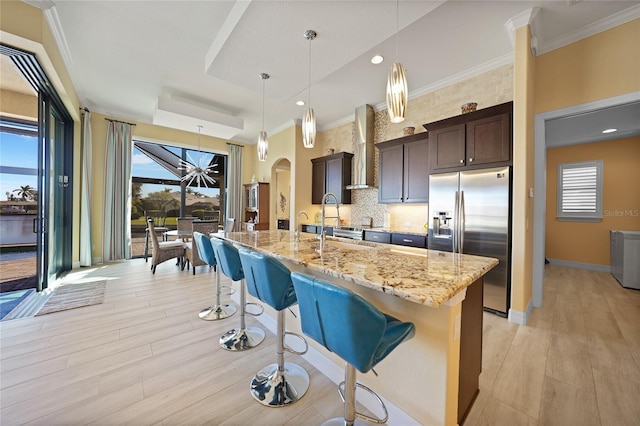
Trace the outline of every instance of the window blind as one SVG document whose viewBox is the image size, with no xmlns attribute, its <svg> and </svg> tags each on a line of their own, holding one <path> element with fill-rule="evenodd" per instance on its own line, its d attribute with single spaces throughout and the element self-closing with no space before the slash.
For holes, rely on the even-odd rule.
<svg viewBox="0 0 640 426">
<path fill-rule="evenodd" d="M 587 220 L 601 219 L 602 215 L 601 213 L 602 161 L 595 161 L 593 162 L 571 163 L 559 164 L 558 207 L 558 217 L 566 219 Z"/>
</svg>

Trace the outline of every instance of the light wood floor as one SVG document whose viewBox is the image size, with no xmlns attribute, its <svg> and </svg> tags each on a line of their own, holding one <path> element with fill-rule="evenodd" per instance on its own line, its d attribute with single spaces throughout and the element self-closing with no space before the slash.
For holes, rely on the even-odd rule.
<svg viewBox="0 0 640 426">
<path fill-rule="evenodd" d="M 200 320 L 196 314 L 213 300 L 213 273 L 200 267 L 197 275 L 179 271 L 170 261 L 160 265 L 153 276 L 142 258 L 91 270 L 88 276 L 109 278 L 104 304 L 41 316 L 0 322 L 0 425 L 30 424 L 49 425 L 101 424 L 158 425 L 188 424 L 267 425 L 314 425 L 341 414 L 341 402 L 333 384 L 299 356 L 285 354 L 286 360 L 299 363 L 310 372 L 312 386 L 301 402 L 282 409 L 265 408 L 253 400 L 248 390 L 251 377 L 263 366 L 274 361 L 275 337 L 269 332 L 264 343 L 250 352 L 234 353 L 222 350 L 217 343 L 220 334 L 238 325 L 238 316 L 212 323 Z M 640 414 L 640 292 L 621 288 L 610 275 L 547 265 L 544 307 L 533 311 L 529 326 L 522 327 L 490 314 L 485 314 L 482 389 L 465 425 L 612 425 L 637 424 Z M 260 324 L 254 318 L 247 316 L 248 325 Z"/>
</svg>

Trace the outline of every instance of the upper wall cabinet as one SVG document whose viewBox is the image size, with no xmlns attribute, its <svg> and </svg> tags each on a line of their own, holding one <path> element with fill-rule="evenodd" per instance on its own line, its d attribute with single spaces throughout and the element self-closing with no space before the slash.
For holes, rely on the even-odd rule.
<svg viewBox="0 0 640 426">
<path fill-rule="evenodd" d="M 489 166 L 512 165 L 512 102 L 502 104 L 454 117 L 423 125 L 429 131 L 431 165 L 432 171 L 451 171 L 465 169 L 483 168 Z"/>
<path fill-rule="evenodd" d="M 338 204 L 351 204 L 351 191 L 346 189 L 346 186 L 351 184 L 352 174 L 352 162 L 353 154 L 345 152 L 338 153 L 310 160 L 312 163 L 312 204 L 321 204 L 323 195 L 328 192 L 334 193 L 338 199 Z M 333 199 L 329 199 L 332 204 Z"/>
<path fill-rule="evenodd" d="M 417 134 L 375 144 L 379 151 L 379 203 L 428 203 L 429 180 L 429 139 L 426 132 Z"/>
</svg>

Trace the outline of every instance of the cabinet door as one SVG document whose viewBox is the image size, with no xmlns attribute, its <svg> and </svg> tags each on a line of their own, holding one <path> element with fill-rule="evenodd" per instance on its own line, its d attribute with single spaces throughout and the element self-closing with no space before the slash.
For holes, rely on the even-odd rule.
<svg viewBox="0 0 640 426">
<path fill-rule="evenodd" d="M 326 192 L 330 192 L 336 195 L 339 204 L 343 204 L 343 178 L 342 174 L 343 170 L 343 158 L 334 158 L 326 161 L 326 167 L 325 171 L 326 175 Z M 326 203 L 334 203 L 334 201 L 331 197 Z"/>
<path fill-rule="evenodd" d="M 401 203 L 403 200 L 403 164 L 404 160 L 403 149 L 403 144 L 393 146 L 379 149 L 379 203 Z"/>
<path fill-rule="evenodd" d="M 511 148 L 510 125 L 509 115 L 507 113 L 467 123 L 466 133 L 467 151 L 466 165 L 495 163 L 509 161 L 511 157 Z"/>
<path fill-rule="evenodd" d="M 404 144 L 404 202 L 413 203 L 424 203 L 428 202 L 429 194 L 429 175 L 430 171 L 429 162 L 429 149 L 428 140 L 422 140 Z"/>
<path fill-rule="evenodd" d="M 326 165 L 325 161 L 312 161 L 312 204 L 321 204 L 322 198 L 324 194 L 325 190 L 325 182 L 326 178 L 325 169 Z"/>
<path fill-rule="evenodd" d="M 429 139 L 431 154 L 431 166 L 433 170 L 460 167 L 465 165 L 465 123 L 436 130 L 429 134 Z"/>
</svg>

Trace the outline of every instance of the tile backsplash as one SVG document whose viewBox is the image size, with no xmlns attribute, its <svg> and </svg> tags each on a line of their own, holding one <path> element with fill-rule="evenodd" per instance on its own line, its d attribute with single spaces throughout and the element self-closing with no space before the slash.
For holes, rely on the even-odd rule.
<svg viewBox="0 0 640 426">
<path fill-rule="evenodd" d="M 374 143 L 397 138 L 403 136 L 403 127 L 414 126 L 416 133 L 424 131 L 423 124 L 458 115 L 461 113 L 460 106 L 467 102 L 477 102 L 480 109 L 499 104 L 513 100 L 513 65 L 506 65 L 471 78 L 434 91 L 409 100 L 406 117 L 404 123 L 394 124 L 389 122 L 387 109 L 375 112 L 374 135 Z M 386 213 L 390 215 L 391 228 L 397 231 L 426 232 L 423 226 L 428 222 L 428 204 L 378 204 L 378 188 L 354 190 L 352 194 L 352 205 L 341 215 L 347 222 L 357 226 L 362 224 L 364 218 L 372 217 L 374 226 L 384 226 Z M 332 148 L 336 151 L 354 152 L 355 129 L 353 121 L 323 132 L 318 139 L 325 151 Z M 378 150 L 375 148 L 374 181 L 378 187 L 378 171 L 379 167 Z"/>
</svg>

